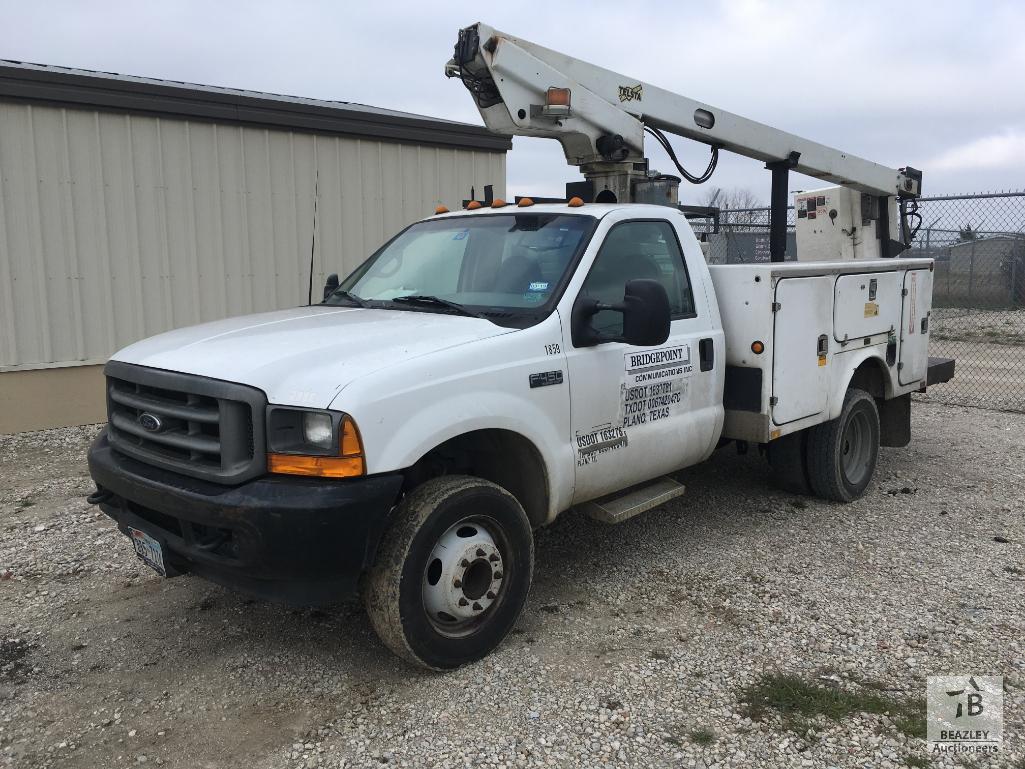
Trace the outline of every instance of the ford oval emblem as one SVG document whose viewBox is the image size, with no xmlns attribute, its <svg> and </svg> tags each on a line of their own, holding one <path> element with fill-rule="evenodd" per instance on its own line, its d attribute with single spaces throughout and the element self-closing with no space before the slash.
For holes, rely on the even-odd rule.
<svg viewBox="0 0 1025 769">
<path fill-rule="evenodd" d="M 148 412 L 144 412 L 138 416 L 138 423 L 146 430 L 152 432 L 158 432 L 163 428 L 163 423 L 160 417 L 154 414 Z"/>
</svg>

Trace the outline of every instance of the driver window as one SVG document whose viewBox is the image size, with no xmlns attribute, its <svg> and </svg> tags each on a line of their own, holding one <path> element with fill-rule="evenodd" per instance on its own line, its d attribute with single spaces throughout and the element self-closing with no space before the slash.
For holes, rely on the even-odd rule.
<svg viewBox="0 0 1025 769">
<path fill-rule="evenodd" d="M 693 296 L 689 279 L 675 232 L 670 224 L 664 221 L 632 221 L 618 224 L 610 230 L 582 287 L 581 296 L 588 296 L 603 303 L 614 304 L 622 303 L 626 282 L 636 279 L 654 279 L 666 288 L 673 320 L 695 316 Z M 592 327 L 602 334 L 617 335 L 622 334 L 622 314 L 614 311 L 602 311 L 593 316 Z"/>
</svg>

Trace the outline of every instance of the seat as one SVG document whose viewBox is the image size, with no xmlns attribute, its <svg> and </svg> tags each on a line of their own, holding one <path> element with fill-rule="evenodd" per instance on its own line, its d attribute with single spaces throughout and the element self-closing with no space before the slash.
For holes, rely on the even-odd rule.
<svg viewBox="0 0 1025 769">
<path fill-rule="evenodd" d="M 499 293 L 522 294 L 529 291 L 530 284 L 543 281 L 542 271 L 533 256 L 523 250 L 519 250 L 510 254 L 500 265 L 495 279 L 494 290 Z"/>
</svg>

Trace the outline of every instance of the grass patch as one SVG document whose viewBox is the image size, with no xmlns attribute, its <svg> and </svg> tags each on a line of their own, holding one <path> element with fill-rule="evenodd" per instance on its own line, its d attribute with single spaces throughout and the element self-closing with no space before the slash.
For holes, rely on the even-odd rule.
<svg viewBox="0 0 1025 769">
<path fill-rule="evenodd" d="M 768 674 L 744 690 L 741 699 L 747 703 L 747 715 L 753 719 L 763 720 L 771 710 L 780 714 L 786 727 L 800 732 L 805 730 L 809 719 L 820 715 L 838 722 L 856 713 L 888 714 L 898 730 L 910 736 L 925 737 L 925 705 L 923 701 L 888 695 L 874 688 L 853 692 L 819 686 L 794 675 Z"/>
<path fill-rule="evenodd" d="M 23 639 L 0 637 L 0 682 L 18 679 L 29 670 L 30 666 L 27 659 L 31 648 L 30 644 Z"/>
<path fill-rule="evenodd" d="M 708 746 L 714 743 L 716 739 L 715 731 L 707 727 L 700 727 L 690 732 L 689 737 L 691 741 L 695 744 L 703 746 Z"/>
<path fill-rule="evenodd" d="M 995 329 L 983 329 L 981 330 L 970 330 L 960 331 L 956 330 L 933 332 L 932 338 L 942 341 L 946 341 L 966 343 L 984 343 L 1016 347 L 1025 345 L 1025 336 L 1018 333 Z"/>
</svg>

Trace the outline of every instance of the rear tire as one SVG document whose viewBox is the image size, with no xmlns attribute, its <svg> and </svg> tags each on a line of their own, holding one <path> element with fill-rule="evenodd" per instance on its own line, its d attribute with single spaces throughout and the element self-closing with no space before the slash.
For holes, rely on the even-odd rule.
<svg viewBox="0 0 1025 769">
<path fill-rule="evenodd" d="M 814 493 L 823 498 L 841 502 L 850 502 L 862 495 L 871 481 L 878 459 L 880 440 L 880 426 L 877 406 L 874 398 L 863 390 L 852 388 L 847 391 L 841 415 L 836 419 L 810 428 L 808 439 L 808 479 Z"/>
<path fill-rule="evenodd" d="M 448 670 L 484 657 L 500 644 L 518 619 L 530 588 L 533 565 L 532 526 L 517 499 L 494 483 L 468 476 L 445 476 L 426 481 L 403 499 L 364 584 L 364 602 L 373 627 L 386 646 L 399 656 L 417 665 L 436 670 Z"/>
<path fill-rule="evenodd" d="M 772 470 L 772 480 L 781 489 L 796 494 L 807 495 L 812 493 L 808 480 L 807 467 L 807 429 L 773 440 L 767 444 L 767 458 Z"/>
</svg>

